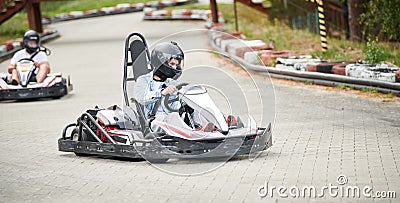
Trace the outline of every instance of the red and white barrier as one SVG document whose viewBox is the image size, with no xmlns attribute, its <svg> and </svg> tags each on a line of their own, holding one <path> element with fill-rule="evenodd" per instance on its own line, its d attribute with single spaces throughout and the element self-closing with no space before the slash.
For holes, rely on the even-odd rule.
<svg viewBox="0 0 400 203">
<path fill-rule="evenodd" d="M 58 14 L 53 17 L 42 17 L 42 24 L 48 24 L 56 22 L 76 19 L 92 17 L 101 16 L 112 14 L 124 13 L 142 11 L 147 7 L 159 9 L 168 6 L 173 6 L 185 4 L 191 2 L 191 0 L 177 0 L 179 1 L 171 0 L 164 0 L 160 1 L 154 1 L 150 2 L 133 4 L 125 3 L 117 4 L 116 6 L 108 7 L 104 7 L 100 9 L 96 10 L 79 11 L 75 11 L 68 13 L 64 13 Z M 148 16 L 169 16 L 163 12 L 153 14 L 147 13 Z"/>
<path fill-rule="evenodd" d="M 361 78 L 370 79 L 389 82 L 396 82 L 396 75 L 400 70 L 400 68 L 391 66 L 389 66 L 386 64 L 350 64 L 346 66 L 346 75 L 350 77 Z"/>
</svg>

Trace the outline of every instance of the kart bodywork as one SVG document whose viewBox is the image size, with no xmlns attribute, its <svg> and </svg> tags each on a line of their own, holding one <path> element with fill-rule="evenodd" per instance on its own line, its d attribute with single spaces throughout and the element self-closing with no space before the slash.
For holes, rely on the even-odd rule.
<svg viewBox="0 0 400 203">
<path fill-rule="evenodd" d="M 76 123 L 71 123 L 65 127 L 58 142 L 59 151 L 68 152 L 73 152 L 78 155 L 94 155 L 145 159 L 151 162 L 164 162 L 171 158 L 205 158 L 228 157 L 247 154 L 256 154 L 272 146 L 271 124 L 265 128 L 257 126 L 255 121 L 251 115 L 233 116 L 224 116 L 212 101 L 204 87 L 197 85 L 183 83 L 177 86 L 179 90 L 177 96 L 172 99 L 168 97 L 164 98 L 164 107 L 169 108 L 169 102 L 179 102 L 188 106 L 199 115 L 201 121 L 206 124 L 201 126 L 195 125 L 191 122 L 186 122 L 183 118 L 187 112 L 170 109 L 174 112 L 167 115 L 163 120 L 151 119 L 146 118 L 143 106 L 133 98 L 129 99 L 127 92 L 127 83 L 136 80 L 139 76 L 149 73 L 151 69 L 147 68 L 150 55 L 144 37 L 138 33 L 131 33 L 127 38 L 125 44 L 125 56 L 123 86 L 125 105 L 121 107 L 116 105 L 104 109 L 97 107 L 87 110 L 78 118 Z M 132 67 L 133 77 L 128 77 L 128 67 Z M 154 126 L 161 130 L 154 131 Z M 68 134 L 70 128 L 74 130 Z M 132 100 L 134 107 L 130 106 Z"/>
<path fill-rule="evenodd" d="M 34 73 L 37 67 L 35 67 L 33 60 L 29 58 L 25 58 L 20 60 L 16 65 L 16 69 L 20 80 L 20 84 L 16 85 L 11 84 L 11 74 L 5 73 L 0 75 L 0 100 L 24 100 L 28 99 L 51 98 L 59 98 L 69 93 L 73 88 L 69 76 L 64 79 L 60 73 L 52 74 L 48 74 L 44 81 L 40 83 L 36 82 L 34 78 L 35 77 Z"/>
</svg>

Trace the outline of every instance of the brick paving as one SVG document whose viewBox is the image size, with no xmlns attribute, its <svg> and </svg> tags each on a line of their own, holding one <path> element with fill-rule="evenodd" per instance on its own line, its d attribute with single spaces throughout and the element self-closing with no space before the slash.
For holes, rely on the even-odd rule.
<svg viewBox="0 0 400 203">
<path fill-rule="evenodd" d="M 159 167 L 173 171 L 194 170 L 201 168 L 214 169 L 203 174 L 188 176 L 176 175 L 159 170 L 148 163 L 97 157 L 79 157 L 69 153 L 57 152 L 57 140 L 64 125 L 75 120 L 82 111 L 97 104 L 105 106 L 121 102 L 120 85 L 124 36 L 136 25 L 151 41 L 178 30 L 173 29 L 173 24 L 181 30 L 201 27 L 203 23 L 183 22 L 166 23 L 162 22 L 141 22 L 139 13 L 67 22 L 53 25 L 65 36 L 47 45 L 53 50 L 52 64 L 64 72 L 70 74 L 76 90 L 70 95 L 59 100 L 50 100 L 30 102 L 0 102 L 0 202 L 184 202 L 342 202 L 369 201 L 398 202 L 400 199 L 344 198 L 331 198 L 326 194 L 324 198 L 282 198 L 278 196 L 261 198 L 258 194 L 259 187 L 264 185 L 292 187 L 313 186 L 318 189 L 331 184 L 338 186 L 337 175 L 344 174 L 349 181 L 343 186 L 370 186 L 375 191 L 396 191 L 398 197 L 400 190 L 400 103 L 396 102 L 383 103 L 375 99 L 362 98 L 349 94 L 279 84 L 275 84 L 276 121 L 273 129 L 274 145 L 252 162 L 246 157 L 237 157 L 226 163 L 207 161 L 191 161 L 171 160 Z M 116 28 L 120 35 L 115 35 L 105 25 L 125 21 L 129 25 Z M 245 83 L 249 83 L 246 78 L 226 68 L 220 67 L 241 79 Z M 73 34 L 88 31 L 93 37 L 80 37 Z M 160 27 L 160 33 L 153 33 L 148 30 L 153 27 Z M 91 31 L 76 30 L 86 24 Z M 7 67 L 4 62 L 0 67 L 0 71 L 5 71 Z M 109 50 L 115 51 L 107 53 L 93 50 Z M 97 37 L 96 32 L 105 35 Z M 252 106 L 253 111 L 260 107 Z M 105 26 L 100 28 L 100 33 L 96 26 Z M 94 73 L 92 66 L 98 69 Z M 111 96 L 104 96 L 105 92 Z"/>
</svg>

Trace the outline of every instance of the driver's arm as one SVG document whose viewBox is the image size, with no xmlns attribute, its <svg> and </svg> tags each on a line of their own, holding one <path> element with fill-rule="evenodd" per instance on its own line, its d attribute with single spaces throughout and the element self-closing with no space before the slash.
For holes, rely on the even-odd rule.
<svg viewBox="0 0 400 203">
<path fill-rule="evenodd" d="M 8 73 L 10 73 L 10 75 L 15 68 L 16 68 L 16 64 L 10 64 L 8 68 Z"/>
<path fill-rule="evenodd" d="M 40 63 L 38 63 L 37 67 L 39 67 L 39 69 L 45 69 L 47 73 L 46 74 L 50 73 L 50 65 L 48 61 L 45 61 L 39 64 Z M 37 63 L 36 61 L 35 63 Z"/>
<path fill-rule="evenodd" d="M 139 77 L 136 82 L 135 86 L 134 87 L 134 97 L 140 104 L 145 105 L 150 104 L 155 102 L 159 99 L 161 98 L 161 91 L 159 90 L 155 90 L 151 91 L 149 87 L 150 83 L 149 77 Z"/>
<path fill-rule="evenodd" d="M 8 73 L 10 73 L 10 75 L 15 68 L 16 70 L 16 64 L 21 57 L 18 56 L 18 54 L 20 52 L 15 53 L 17 54 L 14 54 L 10 62 L 10 64 L 8 68 Z"/>
</svg>

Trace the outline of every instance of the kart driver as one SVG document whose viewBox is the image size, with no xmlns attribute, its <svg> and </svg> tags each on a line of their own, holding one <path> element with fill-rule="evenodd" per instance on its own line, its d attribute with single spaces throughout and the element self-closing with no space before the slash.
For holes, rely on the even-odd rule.
<svg viewBox="0 0 400 203">
<path fill-rule="evenodd" d="M 18 85 L 20 82 L 18 77 L 18 73 L 16 69 L 16 63 L 25 58 L 31 59 L 34 61 L 36 68 L 33 75 L 31 79 L 32 82 L 36 82 L 40 83 L 43 82 L 47 75 L 50 71 L 50 67 L 47 56 L 44 52 L 39 51 L 40 43 L 40 38 L 37 32 L 33 30 L 29 30 L 24 34 L 23 41 L 23 47 L 25 48 L 15 53 L 11 60 L 8 70 L 9 73 L 12 74 L 11 83 L 13 85 Z"/>
<path fill-rule="evenodd" d="M 134 96 L 136 100 L 144 106 L 144 111 L 146 118 L 153 118 L 159 120 L 161 120 L 170 112 L 161 105 L 159 101 L 163 102 L 164 95 L 174 95 L 177 91 L 176 87 L 177 83 L 176 79 L 182 74 L 182 65 L 184 57 L 184 54 L 180 47 L 174 42 L 164 42 L 156 45 L 151 54 L 151 65 L 155 68 L 150 73 L 140 76 L 137 80 L 134 89 Z M 178 109 L 180 106 L 179 102 L 175 102 L 169 105 L 174 109 Z"/>
</svg>

